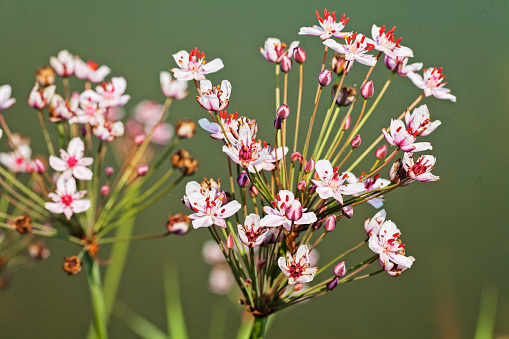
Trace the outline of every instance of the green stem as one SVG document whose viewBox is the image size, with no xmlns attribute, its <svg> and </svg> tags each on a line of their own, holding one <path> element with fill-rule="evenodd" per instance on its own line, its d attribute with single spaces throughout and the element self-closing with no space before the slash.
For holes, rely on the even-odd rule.
<svg viewBox="0 0 509 339">
<path fill-rule="evenodd" d="M 91 257 L 88 252 L 84 255 L 85 267 L 86 265 L 87 280 L 89 285 L 93 316 L 93 325 L 96 338 L 105 339 L 108 337 L 107 330 L 107 323 L 105 303 L 101 281 L 100 270 L 99 263 Z"/>
<path fill-rule="evenodd" d="M 249 338 L 252 339 L 264 338 L 265 330 L 268 317 L 255 316 L 251 331 Z"/>
</svg>

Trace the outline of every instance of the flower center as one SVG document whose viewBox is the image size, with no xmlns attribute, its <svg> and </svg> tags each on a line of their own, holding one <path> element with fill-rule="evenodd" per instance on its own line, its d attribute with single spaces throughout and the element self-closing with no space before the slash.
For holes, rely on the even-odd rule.
<svg viewBox="0 0 509 339">
<path fill-rule="evenodd" d="M 67 194 L 61 197 L 61 203 L 65 205 L 66 206 L 70 206 L 73 201 L 73 199 L 71 195 Z"/>
<path fill-rule="evenodd" d="M 71 156 L 67 161 L 68 165 L 70 168 L 74 167 L 77 163 L 78 162 L 75 157 L 76 156 Z"/>
</svg>

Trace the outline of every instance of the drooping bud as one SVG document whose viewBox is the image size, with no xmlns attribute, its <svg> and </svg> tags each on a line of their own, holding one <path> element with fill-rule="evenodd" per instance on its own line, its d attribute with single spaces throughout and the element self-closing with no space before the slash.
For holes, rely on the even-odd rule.
<svg viewBox="0 0 509 339">
<path fill-rule="evenodd" d="M 315 160 L 314 162 L 313 158 L 309 158 L 311 159 L 305 164 L 304 169 L 305 172 L 309 173 L 313 171 L 315 167 Z"/>
<path fill-rule="evenodd" d="M 257 188 L 255 188 L 257 187 L 251 184 L 250 189 L 249 187 L 249 192 L 250 196 L 254 198 L 258 196 L 259 192 Z"/>
<path fill-rule="evenodd" d="M 326 69 L 325 69 L 319 73 L 318 80 L 320 85 L 324 87 L 330 84 L 330 83 L 332 79 L 332 74 L 330 70 Z"/>
<path fill-rule="evenodd" d="M 375 154 L 377 159 L 381 160 L 381 159 L 385 158 L 385 157 L 387 153 L 387 146 L 388 145 L 384 144 L 377 149 Z"/>
<path fill-rule="evenodd" d="M 351 146 L 352 148 L 356 148 L 360 146 L 361 144 L 361 137 L 358 133 L 352 140 L 351 142 Z"/>
<path fill-rule="evenodd" d="M 188 233 L 189 232 L 189 228 L 190 220 L 188 216 L 181 214 L 183 213 L 179 213 L 173 216 L 170 214 L 168 218 L 168 222 L 166 224 L 166 229 L 171 233 L 177 235 L 184 235 Z"/>
<path fill-rule="evenodd" d="M 302 210 L 302 206 L 299 200 L 295 199 L 290 206 L 286 211 L 286 215 L 290 220 L 297 221 L 297 220 L 301 219 L 303 213 Z"/>
<path fill-rule="evenodd" d="M 134 141 L 137 146 L 140 146 L 143 142 L 145 140 L 145 136 L 144 134 L 140 134 L 135 136 Z"/>
<path fill-rule="evenodd" d="M 274 125 L 275 129 L 280 130 L 281 128 L 282 123 L 282 119 L 278 118 L 277 117 L 274 121 Z"/>
<path fill-rule="evenodd" d="M 55 81 L 55 73 L 52 68 L 48 66 L 44 66 L 44 67 L 38 69 L 35 76 L 38 83 L 42 86 L 46 86 L 53 85 Z"/>
<path fill-rule="evenodd" d="M 39 260 L 43 260 L 48 258 L 50 254 L 50 250 L 40 241 L 36 241 L 32 243 L 31 243 L 28 248 L 28 252 L 31 259 Z"/>
<path fill-rule="evenodd" d="M 338 283 L 338 278 L 334 278 L 331 282 L 327 283 L 327 288 L 329 291 L 333 290 L 337 287 Z"/>
<path fill-rule="evenodd" d="M 226 245 L 228 249 L 232 249 L 234 245 L 234 242 L 233 235 L 234 234 L 230 233 L 227 238 Z"/>
<path fill-rule="evenodd" d="M 249 177 L 246 171 L 244 169 L 239 175 L 237 179 L 237 182 L 240 187 L 246 187 L 250 182 Z"/>
<path fill-rule="evenodd" d="M 46 167 L 43 162 L 39 159 L 35 159 L 34 162 L 35 172 L 40 174 L 45 172 L 46 171 Z"/>
<path fill-rule="evenodd" d="M 284 55 L 281 61 L 280 66 L 282 72 L 286 73 L 290 70 L 292 66 L 292 62 L 291 58 L 286 55 Z"/>
<path fill-rule="evenodd" d="M 20 216 L 15 219 L 13 223 L 14 228 L 15 226 L 16 231 L 22 234 L 30 233 L 30 232 L 32 228 L 32 220 L 30 216 L 26 215 L 24 216 Z"/>
<path fill-rule="evenodd" d="M 345 75 L 349 73 L 353 65 L 353 62 L 348 62 L 348 66 L 345 70 L 345 66 L 347 66 L 347 62 L 344 56 L 338 53 L 335 53 L 332 59 L 331 66 L 332 70 L 339 75 L 343 74 L 344 71 Z"/>
<path fill-rule="evenodd" d="M 277 109 L 277 117 L 281 119 L 286 119 L 288 116 L 290 112 L 288 105 L 284 104 Z"/>
<path fill-rule="evenodd" d="M 350 218 L 352 218 L 354 213 L 353 208 L 352 206 L 344 206 L 342 209 L 342 213 L 345 217 Z"/>
<path fill-rule="evenodd" d="M 185 119 L 187 120 L 180 120 L 176 123 L 175 128 L 176 135 L 181 139 L 188 139 L 193 138 L 196 132 L 196 123 L 189 119 Z"/>
<path fill-rule="evenodd" d="M 105 170 L 105 174 L 108 176 L 110 176 L 114 174 L 114 170 L 113 167 L 107 167 Z"/>
<path fill-rule="evenodd" d="M 297 185 L 297 189 L 301 191 L 304 191 L 306 188 L 307 187 L 306 182 L 305 180 L 300 180 L 302 181 L 299 181 Z"/>
<path fill-rule="evenodd" d="M 348 115 L 344 117 L 342 122 L 343 128 L 344 131 L 348 130 L 351 124 L 351 117 L 352 116 Z"/>
<path fill-rule="evenodd" d="M 333 214 L 332 214 L 328 216 L 326 220 L 325 219 L 324 227 L 327 232 L 330 232 L 334 230 L 336 226 L 336 216 Z"/>
<path fill-rule="evenodd" d="M 293 57 L 297 63 L 301 64 L 305 62 L 307 57 L 306 52 L 300 47 L 296 47 L 293 51 Z"/>
<path fill-rule="evenodd" d="M 298 283 L 294 285 L 294 291 L 300 291 L 304 286 L 303 284 L 299 283 Z"/>
<path fill-rule="evenodd" d="M 103 185 L 100 190 L 100 191 L 103 196 L 107 196 L 109 194 L 110 190 L 110 186 L 108 185 Z"/>
<path fill-rule="evenodd" d="M 82 267 L 81 260 L 76 256 L 73 256 L 69 257 L 65 257 L 64 259 L 64 263 L 62 267 L 65 272 L 69 275 L 74 275 L 78 274 L 81 270 L 81 265 Z"/>
<path fill-rule="evenodd" d="M 141 165 L 139 165 L 138 168 L 138 174 L 139 176 L 143 176 L 147 174 L 149 169 L 149 166 L 145 164 Z"/>
<path fill-rule="evenodd" d="M 291 156 L 291 160 L 292 162 L 299 161 L 302 165 L 303 160 L 303 156 L 298 152 L 294 152 L 294 154 L 293 152 Z"/>
<path fill-rule="evenodd" d="M 353 87 L 347 88 L 349 87 L 343 86 L 340 91 L 338 95 L 336 100 L 336 104 L 341 107 L 345 107 L 351 104 L 355 98 L 356 94 L 356 89 Z M 336 95 L 337 90 L 337 86 L 335 83 L 332 88 L 332 97 L 333 99 Z"/>
<path fill-rule="evenodd" d="M 361 94 L 363 97 L 363 98 L 367 99 L 371 98 L 374 94 L 374 87 L 373 82 L 374 81 L 370 80 L 361 87 Z"/>
<path fill-rule="evenodd" d="M 346 262 L 342 261 L 334 267 L 334 274 L 338 277 L 343 277 L 346 273 L 346 268 L 345 263 Z"/>
</svg>

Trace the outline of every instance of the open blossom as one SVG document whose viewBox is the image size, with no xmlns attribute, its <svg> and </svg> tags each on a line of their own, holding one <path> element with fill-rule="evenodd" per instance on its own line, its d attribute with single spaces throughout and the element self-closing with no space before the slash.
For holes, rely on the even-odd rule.
<svg viewBox="0 0 509 339">
<path fill-rule="evenodd" d="M 429 142 L 424 142 L 414 143 L 416 139 L 417 133 L 410 128 L 406 130 L 404 124 L 401 120 L 397 120 L 391 119 L 390 134 L 384 129 L 382 131 L 388 143 L 394 146 L 398 146 L 405 152 L 418 152 L 426 150 L 430 150 L 433 148 Z"/>
<path fill-rule="evenodd" d="M 223 110 L 227 107 L 229 103 L 229 99 L 231 92 L 231 83 L 227 80 L 223 80 L 220 86 L 213 87 L 211 82 L 208 80 L 201 80 L 200 83 L 200 90 L 201 96 L 196 97 L 198 102 L 201 106 L 207 110 L 212 111 L 219 111 Z"/>
<path fill-rule="evenodd" d="M 81 94 L 87 96 L 94 102 L 98 103 L 99 107 L 103 108 L 123 106 L 130 100 L 130 95 L 125 95 L 124 93 L 126 89 L 127 84 L 125 78 L 121 77 L 114 77 L 107 83 L 103 82 L 101 86 L 96 86 L 96 91 L 91 90 L 87 90 Z"/>
<path fill-rule="evenodd" d="M 58 93 L 52 96 L 48 110 L 50 115 L 49 120 L 53 122 L 58 122 L 64 120 L 68 120 L 74 117 L 74 113 L 79 103 L 79 98 L 72 97 L 69 103 L 64 100 Z"/>
<path fill-rule="evenodd" d="M 191 181 L 186 184 L 185 195 L 182 200 L 186 207 L 192 209 L 192 208 L 189 202 L 188 196 L 192 193 L 198 192 L 204 197 L 208 196 L 210 191 L 218 192 L 220 188 L 220 184 L 212 179 L 199 183 L 195 181 Z"/>
<path fill-rule="evenodd" d="M 409 72 L 407 76 L 417 87 L 424 90 L 424 95 L 427 97 L 432 95 L 439 99 L 447 99 L 456 102 L 456 97 L 450 93 L 450 89 L 445 89 L 446 82 L 442 82 L 445 77 L 442 73 L 442 67 L 438 68 L 429 68 L 424 70 L 424 77 L 418 74 L 413 72 Z"/>
<path fill-rule="evenodd" d="M 80 180 L 91 180 L 93 175 L 92 171 L 86 167 L 93 163 L 93 158 L 89 157 L 84 157 L 85 147 L 83 141 L 78 137 L 71 139 L 68 146 L 67 151 L 60 149 L 60 158 L 54 156 L 50 156 L 49 161 L 50 165 L 54 170 L 62 172 L 63 177 L 67 180 L 72 176 Z"/>
<path fill-rule="evenodd" d="M 205 54 L 196 48 L 188 53 L 186 50 L 182 50 L 172 56 L 179 67 L 171 69 L 171 71 L 179 81 L 197 80 L 198 81 L 206 79 L 205 75 L 211 73 L 216 72 L 224 67 L 224 65 L 221 59 L 217 58 L 207 63 L 205 60 Z"/>
<path fill-rule="evenodd" d="M 325 40 L 331 38 L 332 35 L 338 38 L 345 38 L 351 34 L 349 33 L 343 33 L 341 32 L 349 20 L 350 19 L 345 17 L 345 14 L 343 14 L 340 20 L 336 23 L 336 13 L 334 12 L 331 13 L 324 9 L 324 18 L 321 17 L 318 11 L 314 11 L 321 26 L 314 25 L 311 27 L 304 27 L 300 28 L 299 35 L 309 35 L 320 36 L 321 40 Z"/>
<path fill-rule="evenodd" d="M 63 50 L 58 53 L 57 57 L 50 57 L 50 63 L 52 67 L 57 74 L 62 77 L 68 77 L 74 74 L 75 64 L 75 59 L 73 55 L 68 52 L 68 50 Z"/>
<path fill-rule="evenodd" d="M 415 259 L 411 256 L 406 258 L 405 253 L 404 246 L 399 239 L 401 233 L 393 221 L 387 220 L 381 224 L 378 234 L 373 234 L 369 239 L 369 247 L 374 253 L 379 254 L 379 260 L 385 271 L 387 271 L 390 275 L 395 276 L 399 275 L 403 271 L 411 267 Z"/>
<path fill-rule="evenodd" d="M 427 105 L 422 105 L 415 109 L 411 115 L 409 111 L 406 112 L 405 117 L 405 121 L 408 127 L 412 130 L 412 134 L 417 133 L 418 136 L 426 136 L 432 133 L 442 122 L 438 120 L 431 122 L 430 115 Z"/>
<path fill-rule="evenodd" d="M 292 285 L 300 283 L 306 283 L 310 282 L 314 279 L 314 275 L 318 272 L 318 267 L 310 267 L 309 252 L 307 245 L 303 245 L 298 248 L 295 256 L 292 256 L 290 252 L 287 252 L 286 259 L 283 257 L 278 258 L 278 264 L 284 275 L 288 277 L 288 284 Z"/>
<path fill-rule="evenodd" d="M 33 108 L 38 109 L 42 109 L 46 107 L 51 99 L 55 93 L 56 86 L 52 85 L 48 86 L 43 89 L 39 89 L 39 84 L 40 83 L 36 82 L 34 87 L 30 93 L 27 101 L 29 105 Z"/>
<path fill-rule="evenodd" d="M 192 214 L 188 218 L 193 219 L 192 223 L 194 228 L 205 227 L 211 226 L 214 224 L 221 227 L 226 228 L 226 223 L 223 219 L 230 217 L 236 213 L 241 207 L 240 203 L 235 200 L 223 205 L 223 202 L 226 202 L 226 194 L 223 192 L 218 192 L 214 189 L 205 192 L 205 195 L 200 192 L 192 192 L 187 197 L 191 209 L 196 212 Z"/>
<path fill-rule="evenodd" d="M 385 54 L 384 60 L 385 66 L 392 71 L 403 77 L 407 77 L 408 73 L 418 72 L 423 67 L 423 63 L 414 63 L 407 66 L 408 61 L 408 57 L 398 57 L 392 58 L 386 55 Z"/>
<path fill-rule="evenodd" d="M 13 152 L 7 153 L 0 153 L 0 163 L 7 167 L 10 171 L 15 173 L 19 172 L 23 173 L 28 172 L 32 172 L 35 167 L 31 158 L 31 154 L 32 152 L 30 146 L 27 144 L 21 144 L 16 146 L 16 148 Z"/>
<path fill-rule="evenodd" d="M 94 102 L 91 98 L 87 90 L 80 95 L 79 100 L 79 106 L 74 110 L 75 116 L 68 120 L 70 124 L 76 123 L 87 124 L 87 123 L 92 126 L 96 126 L 101 118 L 98 117 L 103 117 L 107 109 L 99 107 L 98 103 Z"/>
<path fill-rule="evenodd" d="M 223 146 L 223 150 L 230 158 L 230 159 L 244 168 L 249 168 L 249 166 L 255 166 L 261 164 L 269 155 L 269 151 L 267 147 L 262 145 L 261 140 L 255 141 L 254 137 L 254 133 L 256 133 L 256 128 L 254 128 L 249 119 L 241 120 L 237 122 L 238 129 L 233 132 L 237 135 L 232 134 L 228 144 Z M 232 132 L 231 128 L 230 132 Z"/>
<path fill-rule="evenodd" d="M 376 46 L 369 42 L 363 34 L 354 33 L 353 35 L 346 38 L 346 44 L 344 45 L 340 44 L 332 39 L 328 39 L 323 43 L 327 46 L 339 53 L 344 54 L 347 61 L 351 61 L 355 60 L 362 64 L 370 66 L 374 66 L 376 64 L 377 60 L 373 55 L 365 54 Z"/>
<path fill-rule="evenodd" d="M 364 185 L 365 189 L 364 192 L 367 192 L 379 189 L 386 186 L 390 184 L 389 180 L 381 178 L 379 173 L 374 176 L 363 180 L 361 176 L 360 180 Z M 377 209 L 382 207 L 385 199 L 383 195 L 371 199 L 367 201 L 372 206 Z M 350 184 L 354 184 L 358 182 L 359 179 L 351 172 L 346 172 L 347 176 L 346 182 Z"/>
<path fill-rule="evenodd" d="M 364 223 L 364 228 L 366 233 L 369 237 L 376 236 L 380 233 L 379 232 L 381 226 L 385 220 L 386 215 L 386 211 L 383 209 L 378 212 L 371 218 L 367 218 Z"/>
<path fill-rule="evenodd" d="M 299 200 L 295 198 L 293 192 L 286 190 L 281 190 L 277 195 L 277 200 L 272 202 L 272 207 L 266 206 L 262 209 L 268 214 L 259 222 L 263 226 L 275 227 L 282 226 L 287 230 L 291 230 L 292 222 L 296 224 L 310 224 L 316 222 L 317 218 L 314 212 L 303 213 L 307 210 L 301 207 Z M 295 211 L 300 210 L 296 217 Z"/>
<path fill-rule="evenodd" d="M 16 99 L 12 98 L 11 97 L 12 89 L 10 85 L 7 84 L 5 85 L 0 86 L 0 110 L 3 110 L 8 108 L 12 106 L 16 101 Z"/>
<path fill-rule="evenodd" d="M 238 112 L 235 112 L 235 114 L 228 114 L 226 110 L 225 112 L 220 111 L 219 114 L 220 118 L 219 119 L 227 135 L 226 138 L 221 127 L 217 122 L 211 122 L 205 118 L 198 120 L 200 127 L 211 134 L 211 138 L 216 139 L 223 139 L 227 142 L 229 140 L 233 140 L 233 136 L 230 131 L 232 128 L 236 130 L 238 129 L 237 122 L 243 119 L 248 121 L 252 121 L 256 128 L 256 120 L 251 120 L 245 117 L 238 118 Z M 256 131 L 252 135 L 256 135 Z"/>
<path fill-rule="evenodd" d="M 430 155 L 422 155 L 414 162 L 412 155 L 412 153 L 405 153 L 403 159 L 403 167 L 406 172 L 408 178 L 419 181 L 423 182 L 432 181 L 437 181 L 441 179 L 437 176 L 433 175 L 431 172 L 436 161 L 436 158 Z"/>
<path fill-rule="evenodd" d="M 104 116 L 97 116 L 97 120 L 98 122 L 96 126 L 94 126 L 93 133 L 101 140 L 109 142 L 113 141 L 117 137 L 124 135 L 124 124 L 120 121 L 106 121 Z"/>
<path fill-rule="evenodd" d="M 45 208 L 51 212 L 57 214 L 64 213 L 68 221 L 74 213 L 80 213 L 88 210 L 91 206 L 90 200 L 86 199 L 82 199 L 86 192 L 87 191 L 77 191 L 76 182 L 74 178 L 72 177 L 66 180 L 62 174 L 57 181 L 57 188 L 56 193 L 49 193 L 49 196 L 53 202 L 45 202 Z"/>
<path fill-rule="evenodd" d="M 104 81 L 105 77 L 111 72 L 110 68 L 104 65 L 99 67 L 98 64 L 90 60 L 85 63 L 82 59 L 75 59 L 75 74 L 77 78 L 87 80 L 93 83 L 98 83 Z"/>
<path fill-rule="evenodd" d="M 182 81 L 174 79 L 173 80 L 170 72 L 164 71 L 160 73 L 160 82 L 162 91 L 165 96 L 169 98 L 173 98 L 177 100 L 183 99 L 187 96 L 188 92 L 187 91 L 188 85 L 187 81 Z"/>
<path fill-rule="evenodd" d="M 260 217 L 256 214 L 249 214 L 245 220 L 244 225 L 238 224 L 239 239 L 246 245 L 251 248 L 257 247 L 264 243 L 268 230 L 267 228 L 262 228 L 260 225 Z"/>
<path fill-rule="evenodd" d="M 281 41 L 277 38 L 269 38 L 265 41 L 263 49 L 260 46 L 260 52 L 265 59 L 271 62 L 277 63 L 281 62 L 284 56 L 289 54 L 289 58 L 293 56 L 293 50 L 299 45 L 299 41 L 293 41 L 287 49 L 287 45 Z"/>
<path fill-rule="evenodd" d="M 288 147 L 282 147 L 275 149 L 271 151 L 270 146 L 266 146 L 267 151 L 269 154 L 260 164 L 253 166 L 249 166 L 248 169 L 251 173 L 256 173 L 256 171 L 260 172 L 261 170 L 270 171 L 274 170 L 276 162 L 282 160 L 283 156 L 285 156 L 288 152 Z"/>
<path fill-rule="evenodd" d="M 410 48 L 403 46 L 399 44 L 402 38 L 400 38 L 395 41 L 394 38 L 394 34 L 395 26 L 391 29 L 385 32 L 385 25 L 380 27 L 373 25 L 372 28 L 372 35 L 373 39 L 368 39 L 370 43 L 374 45 L 375 49 L 382 52 L 387 56 L 391 58 L 402 57 L 413 57 L 413 52 Z"/>
<path fill-rule="evenodd" d="M 353 183 L 349 184 L 345 183 L 346 179 L 348 178 L 348 174 L 339 175 L 338 168 L 333 169 L 329 160 L 320 160 L 316 162 L 315 169 L 320 180 L 311 180 L 317 186 L 316 191 L 319 195 L 321 199 L 333 198 L 341 204 L 343 204 L 343 200 L 342 195 L 350 195 L 359 193 L 365 190 L 364 184 L 360 183 Z"/>
</svg>

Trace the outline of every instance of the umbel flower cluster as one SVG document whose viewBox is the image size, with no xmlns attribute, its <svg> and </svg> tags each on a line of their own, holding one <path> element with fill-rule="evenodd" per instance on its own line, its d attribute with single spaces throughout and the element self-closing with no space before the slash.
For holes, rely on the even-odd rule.
<svg viewBox="0 0 509 339">
<path fill-rule="evenodd" d="M 353 219 L 355 206 L 365 202 L 380 210 L 389 191 L 417 182 L 439 181 L 439 177 L 432 173 L 436 160 L 434 156 L 419 153 L 432 150 L 431 142 L 423 140 L 441 124 L 439 120 L 432 121 L 428 107 L 420 101 L 430 96 L 455 102 L 455 98 L 445 86 L 442 68 L 428 67 L 421 76 L 422 63 L 409 63 L 414 56 L 412 49 L 401 44 L 402 39 L 395 36 L 395 28 L 373 25 L 370 36 L 345 30 L 349 21 L 345 14 L 340 17 L 325 10 L 323 16 L 316 12 L 318 25 L 300 28 L 299 34 L 318 36 L 323 44 L 324 52 L 320 74 L 306 78 L 316 81 L 317 88 L 314 102 L 309 105 L 302 104 L 303 70 L 308 55 L 295 40 L 288 46 L 276 38 L 268 38 L 260 52 L 267 61 L 275 64 L 276 85 L 274 126 L 258 126 L 255 117 L 224 111 L 230 104 L 232 86 L 227 79 L 215 87 L 204 75 L 224 67 L 219 59 L 207 64 L 197 49 L 189 53 L 182 51 L 174 55 L 178 67 L 172 70 L 178 80 L 194 80 L 199 94 L 196 100 L 211 116 L 199 120 L 200 126 L 216 140 L 218 151 L 226 154 L 230 177 L 228 190 L 212 179 L 201 182 L 191 181 L 187 183 L 183 202 L 191 211 L 189 215 L 194 228 L 207 228 L 222 252 L 242 295 L 241 302 L 256 317 L 251 337 L 262 337 L 266 318 L 277 311 L 333 290 L 340 284 L 366 278 L 385 271 L 389 276 L 398 276 L 413 265 L 415 258 L 406 254 L 400 230 L 393 221 L 386 219 L 386 211 L 382 209 L 364 223 L 365 237 L 331 260 L 316 265 L 311 263 L 310 256 L 343 219 Z M 383 98 L 395 76 L 417 87 L 417 98 L 412 101 L 399 100 L 393 104 L 392 115 L 387 116 L 387 128 L 381 129 L 379 137 L 364 147 L 360 132 Z M 361 262 L 345 262 L 349 253 L 366 246 L 374 253 Z M 299 75 L 298 94 L 289 93 L 288 77 L 296 62 Z M 389 77 L 378 92 L 370 76 L 375 67 Z M 345 86 L 353 69 L 366 75 L 363 80 L 351 79 L 352 83 L 361 83 L 358 88 Z M 300 134 L 299 124 L 301 113 L 305 108 L 311 119 L 304 132 Z M 325 99 L 327 105 L 321 117 L 322 126 L 316 129 L 314 123 Z M 266 133 L 274 132 L 274 137 L 268 140 L 259 139 L 258 132 Z M 332 98 L 324 99 L 323 89 L 331 86 Z M 377 260 L 381 266 L 365 273 Z M 294 104 L 287 101 L 290 95 L 299 99 Z M 224 292 L 224 284 L 211 281 Z M 279 85 L 280 76 L 284 76 L 284 86 Z M 362 227 L 362 222 L 349 221 Z M 331 69 L 325 69 L 330 59 Z M 387 144 L 379 144 L 384 138 Z"/>
</svg>

